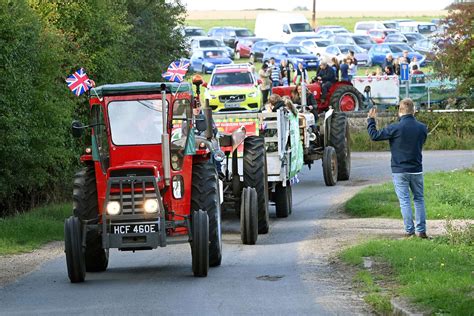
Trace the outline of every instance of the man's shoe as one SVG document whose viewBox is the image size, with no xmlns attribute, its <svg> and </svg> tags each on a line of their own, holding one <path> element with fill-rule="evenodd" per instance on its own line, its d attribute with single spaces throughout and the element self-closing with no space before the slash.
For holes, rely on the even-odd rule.
<svg viewBox="0 0 474 316">
<path fill-rule="evenodd" d="M 411 238 L 415 236 L 415 233 L 405 233 L 404 236 L 406 238 Z"/>
<path fill-rule="evenodd" d="M 425 232 L 422 232 L 417 234 L 418 237 L 423 239 L 427 239 L 429 238 Z"/>
</svg>

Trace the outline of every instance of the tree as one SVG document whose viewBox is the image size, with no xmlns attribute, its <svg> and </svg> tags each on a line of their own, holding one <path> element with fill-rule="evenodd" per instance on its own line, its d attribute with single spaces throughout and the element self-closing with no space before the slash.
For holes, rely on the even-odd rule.
<svg viewBox="0 0 474 316">
<path fill-rule="evenodd" d="M 451 79 L 457 79 L 459 83 L 458 88 L 459 92 L 464 93 L 468 93 L 474 86 L 474 37 L 472 36 L 474 25 L 472 21 L 474 21 L 474 3 L 464 3 L 455 5 L 451 7 L 447 17 L 443 22 L 447 27 L 446 31 L 437 39 L 438 49 L 435 59 L 434 66 L 435 71 L 443 77 Z"/>
</svg>

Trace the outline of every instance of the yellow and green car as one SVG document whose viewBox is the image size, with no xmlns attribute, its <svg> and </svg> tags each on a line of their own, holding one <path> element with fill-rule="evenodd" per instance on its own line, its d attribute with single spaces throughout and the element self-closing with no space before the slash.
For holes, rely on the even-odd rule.
<svg viewBox="0 0 474 316">
<path fill-rule="evenodd" d="M 233 111 L 259 111 L 261 108 L 261 92 L 259 88 L 259 81 L 248 64 L 231 64 L 233 65 L 217 66 L 213 71 L 209 83 L 205 84 L 206 90 L 204 95 L 206 106 L 209 106 L 214 112 Z"/>
</svg>

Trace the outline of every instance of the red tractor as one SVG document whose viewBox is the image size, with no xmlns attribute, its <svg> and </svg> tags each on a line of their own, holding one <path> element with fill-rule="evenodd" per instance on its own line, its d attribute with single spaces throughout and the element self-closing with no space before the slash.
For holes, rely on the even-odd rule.
<svg viewBox="0 0 474 316">
<path fill-rule="evenodd" d="M 174 243 L 190 242 L 192 253 L 192 269 L 195 276 L 207 276 L 209 266 L 220 266 L 222 257 L 220 184 L 213 159 L 223 159 L 223 154 L 212 147 L 212 128 L 209 123 L 204 137 L 194 135 L 193 130 L 194 119 L 192 110 L 193 98 L 192 84 L 186 83 L 137 83 L 106 85 L 93 89 L 90 96 L 91 125 L 85 126 L 75 120 L 72 125 L 73 136 L 80 137 L 85 128 L 91 128 L 91 146 L 81 158 L 84 168 L 75 175 L 73 197 L 73 215 L 65 220 L 65 248 L 68 273 L 71 282 L 84 282 L 86 271 L 103 271 L 107 268 L 110 248 L 117 248 L 122 251 L 148 250 Z M 213 118 L 208 115 L 206 121 L 211 122 Z"/>
<path fill-rule="evenodd" d="M 344 81 L 333 83 L 327 94 L 326 99 L 322 103 L 321 96 L 321 87 L 320 83 L 314 83 L 306 85 L 309 90 L 314 96 L 318 105 L 318 112 L 320 113 L 327 110 L 331 106 L 336 111 L 346 112 L 349 111 L 356 111 L 363 106 L 363 96 L 350 82 Z M 273 87 L 271 92 L 282 96 L 290 96 L 292 89 L 295 89 L 295 85 L 291 87 L 287 86 L 282 87 Z"/>
</svg>

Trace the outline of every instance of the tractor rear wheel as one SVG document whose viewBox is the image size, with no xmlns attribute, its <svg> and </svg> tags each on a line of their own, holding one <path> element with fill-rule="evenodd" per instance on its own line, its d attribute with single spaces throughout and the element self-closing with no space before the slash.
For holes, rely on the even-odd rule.
<svg viewBox="0 0 474 316">
<path fill-rule="evenodd" d="M 82 229 L 80 219 L 74 216 L 71 216 L 65 220 L 64 229 L 65 250 L 67 267 L 68 273 L 69 278 L 72 283 L 77 283 L 85 281 L 86 269 L 85 258 L 83 249 L 82 244 Z"/>
<path fill-rule="evenodd" d="M 243 186 L 255 188 L 257 194 L 258 204 L 258 234 L 267 234 L 269 229 L 268 192 L 267 161 L 266 156 L 265 142 L 263 137 L 255 136 L 249 136 L 244 141 L 243 172 Z"/>
<path fill-rule="evenodd" d="M 256 243 L 258 236 L 258 211 L 256 206 L 257 204 L 257 191 L 253 188 L 245 187 L 242 192 L 240 218 L 241 234 L 241 239 L 243 244 L 252 245 Z"/>
<path fill-rule="evenodd" d="M 328 146 L 324 148 L 324 149 L 322 161 L 323 169 L 323 173 L 325 184 L 328 186 L 334 186 L 337 182 L 338 167 L 337 166 L 337 159 L 336 152 L 334 148 L 330 146 Z"/>
<path fill-rule="evenodd" d="M 335 148 L 337 158 L 338 172 L 337 180 L 342 180 L 340 181 L 348 180 L 350 176 L 351 166 L 350 134 L 349 129 L 349 125 L 346 114 L 338 112 L 334 112 L 331 118 L 331 124 L 329 141 L 329 145 Z"/>
<path fill-rule="evenodd" d="M 192 267 L 194 276 L 199 277 L 206 277 L 208 273 L 209 265 L 209 219 L 207 213 L 201 210 L 193 212 L 192 221 L 192 236 L 193 238 L 191 246 L 192 248 Z"/>
<path fill-rule="evenodd" d="M 73 214 L 82 221 L 98 219 L 98 205 L 95 172 L 94 166 L 90 165 L 77 172 L 74 177 L 73 196 Z M 87 230 L 85 257 L 86 270 L 89 272 L 95 272 L 106 271 L 108 264 L 108 252 L 102 248 L 102 240 L 98 230 Z"/>
<path fill-rule="evenodd" d="M 346 112 L 349 111 L 358 111 L 361 106 L 362 108 L 362 95 L 354 86 L 350 85 L 342 85 L 336 89 L 333 93 L 330 98 L 329 105 L 336 111 Z"/>
<path fill-rule="evenodd" d="M 212 267 L 221 265 L 222 255 L 221 214 L 221 208 L 218 179 L 215 167 L 213 163 L 209 161 L 208 162 L 195 164 L 193 165 L 192 180 L 191 209 L 194 210 L 204 210 L 207 214 L 209 218 L 209 265 Z"/>
<path fill-rule="evenodd" d="M 275 202 L 276 216 L 279 218 L 287 218 L 292 211 L 292 191 L 291 187 L 289 183 L 284 187 L 281 182 L 276 184 L 275 191 Z"/>
</svg>

